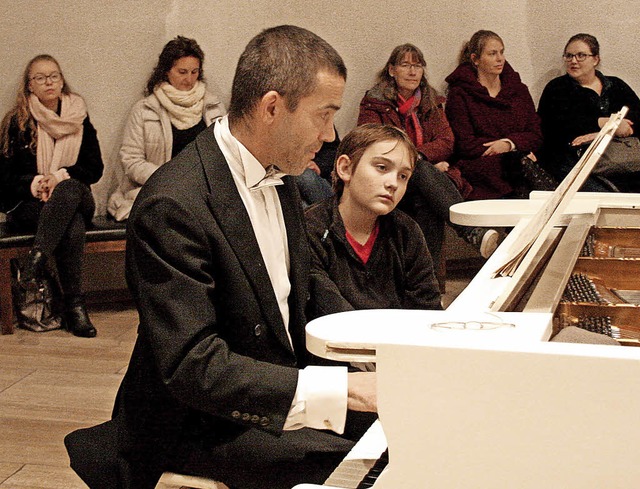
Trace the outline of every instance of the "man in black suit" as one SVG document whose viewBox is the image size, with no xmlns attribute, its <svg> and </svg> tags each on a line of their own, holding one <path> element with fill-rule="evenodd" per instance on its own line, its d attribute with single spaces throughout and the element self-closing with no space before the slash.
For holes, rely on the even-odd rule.
<svg viewBox="0 0 640 489">
<path fill-rule="evenodd" d="M 108 472 L 118 474 L 108 484 L 139 489 L 152 488 L 164 470 L 208 476 L 233 488 L 289 488 L 300 482 L 321 483 L 354 443 L 336 433 L 343 433 L 347 411 L 375 412 L 375 373 L 347 373 L 345 367 L 311 366 L 304 339 L 305 309 L 308 298 L 309 256 L 300 201 L 293 178 L 305 169 L 323 143 L 334 140 L 333 117 L 341 105 L 347 70 L 337 52 L 326 42 L 304 28 L 281 26 L 265 30 L 249 42 L 239 61 L 234 79 L 229 114 L 204 132 L 176 158 L 159 169 L 142 189 L 129 218 L 127 249 L 127 280 L 141 317 L 138 336 L 128 370 L 119 391 L 110 430 L 116 433 L 115 451 L 118 461 Z M 92 487 L 105 487 L 87 476 L 72 454 L 72 465 Z"/>
</svg>

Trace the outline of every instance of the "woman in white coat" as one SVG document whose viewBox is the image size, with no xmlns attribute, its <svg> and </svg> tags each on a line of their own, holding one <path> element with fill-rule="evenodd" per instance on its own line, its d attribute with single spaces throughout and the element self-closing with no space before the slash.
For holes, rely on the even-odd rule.
<svg viewBox="0 0 640 489">
<path fill-rule="evenodd" d="M 119 187 L 111 196 L 108 203 L 108 211 L 118 222 L 127 219 L 134 201 L 141 187 L 158 168 L 175 156 L 203 130 L 227 112 L 219 97 L 207 91 L 203 78 L 204 53 L 194 40 L 179 36 L 164 45 L 156 66 L 147 83 L 145 97 L 134 105 L 125 128 L 120 154 L 124 175 Z"/>
</svg>

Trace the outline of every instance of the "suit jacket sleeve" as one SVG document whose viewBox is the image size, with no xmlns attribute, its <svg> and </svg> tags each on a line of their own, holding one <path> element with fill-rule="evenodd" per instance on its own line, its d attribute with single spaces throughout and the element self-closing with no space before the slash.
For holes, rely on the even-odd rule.
<svg viewBox="0 0 640 489">
<path fill-rule="evenodd" d="M 296 389 L 298 372 L 296 367 L 273 363 L 268 358 L 269 347 L 264 344 L 268 335 L 257 336 L 255 328 L 267 321 L 260 309 L 260 298 L 247 283 L 231 249 L 225 246 L 224 236 L 211 217 L 205 223 L 202 213 L 193 212 L 193 206 L 159 192 L 139 200 L 129 220 L 127 255 L 127 279 L 140 313 L 140 334 L 149 344 L 161 380 L 172 397 L 182 405 L 242 424 L 250 425 L 250 421 L 241 419 L 243 412 L 255 415 L 254 427 L 274 432 L 282 429 Z"/>
</svg>

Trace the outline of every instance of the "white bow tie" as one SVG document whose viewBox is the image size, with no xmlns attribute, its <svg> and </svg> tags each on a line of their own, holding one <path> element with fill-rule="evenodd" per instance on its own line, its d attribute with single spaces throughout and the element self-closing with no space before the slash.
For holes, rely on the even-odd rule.
<svg viewBox="0 0 640 489">
<path fill-rule="evenodd" d="M 257 183 L 251 187 L 251 190 L 255 190 L 266 187 L 280 185 L 284 183 L 281 179 L 285 174 L 275 165 L 270 165 L 266 170 L 265 176 Z"/>
</svg>

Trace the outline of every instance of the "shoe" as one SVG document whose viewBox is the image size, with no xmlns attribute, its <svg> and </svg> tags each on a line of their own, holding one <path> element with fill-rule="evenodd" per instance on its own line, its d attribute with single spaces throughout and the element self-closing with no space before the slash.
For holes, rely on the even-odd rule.
<svg viewBox="0 0 640 489">
<path fill-rule="evenodd" d="M 63 315 L 63 324 L 65 329 L 69 331 L 74 335 L 79 337 L 92 338 L 97 335 L 97 330 L 91 322 L 82 299 L 76 299 L 67 305 L 67 306 Z"/>
<path fill-rule="evenodd" d="M 474 228 L 469 228 L 464 234 L 464 239 L 478 249 L 482 257 L 486 259 L 490 257 L 497 248 L 499 243 L 499 233 L 494 229 L 488 228 L 476 227 Z"/>
<path fill-rule="evenodd" d="M 482 238 L 480 246 L 480 253 L 483 258 L 487 259 L 494 253 L 498 246 L 499 242 L 499 233 L 494 229 L 487 229 Z"/>
</svg>

